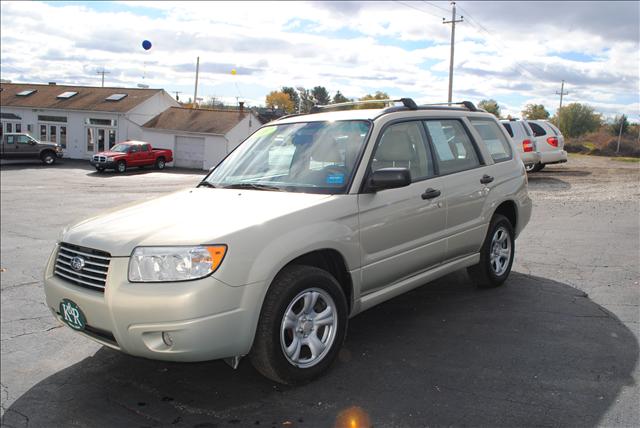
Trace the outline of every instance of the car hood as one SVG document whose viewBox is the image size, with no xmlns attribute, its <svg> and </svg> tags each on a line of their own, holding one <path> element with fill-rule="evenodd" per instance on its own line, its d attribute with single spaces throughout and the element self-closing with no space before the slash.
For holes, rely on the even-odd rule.
<svg viewBox="0 0 640 428">
<path fill-rule="evenodd" d="M 109 151 L 105 151 L 101 152 L 95 154 L 98 156 L 105 156 L 110 157 L 126 155 L 128 153 Z"/>
<path fill-rule="evenodd" d="M 225 238 L 241 230 L 266 223 L 272 220 L 315 206 L 332 197 L 328 195 L 267 191 L 200 188 L 195 188 L 178 192 L 149 201 L 139 203 L 86 219 L 68 228 L 62 233 L 61 241 L 108 252 L 113 256 L 129 256 L 136 246 L 156 246 L 189 245 L 226 243 Z"/>
</svg>

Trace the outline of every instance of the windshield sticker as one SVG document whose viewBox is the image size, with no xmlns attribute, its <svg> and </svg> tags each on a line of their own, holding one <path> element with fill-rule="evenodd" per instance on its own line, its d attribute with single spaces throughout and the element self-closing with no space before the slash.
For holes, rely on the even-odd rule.
<svg viewBox="0 0 640 428">
<path fill-rule="evenodd" d="M 344 174 L 331 174 L 327 176 L 326 181 L 327 184 L 337 185 L 341 185 L 344 184 L 344 178 L 345 178 Z"/>
</svg>

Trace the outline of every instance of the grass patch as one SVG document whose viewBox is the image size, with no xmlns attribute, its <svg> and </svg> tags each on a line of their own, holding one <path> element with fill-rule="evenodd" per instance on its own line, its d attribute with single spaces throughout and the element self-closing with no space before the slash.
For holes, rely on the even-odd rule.
<svg viewBox="0 0 640 428">
<path fill-rule="evenodd" d="M 630 157 L 614 157 L 609 159 L 611 159 L 611 160 L 623 162 L 640 163 L 640 158 Z"/>
</svg>

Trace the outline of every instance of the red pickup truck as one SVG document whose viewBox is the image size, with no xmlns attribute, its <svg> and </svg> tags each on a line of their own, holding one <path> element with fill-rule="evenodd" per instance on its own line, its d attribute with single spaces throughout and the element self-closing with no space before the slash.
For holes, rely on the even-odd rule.
<svg viewBox="0 0 640 428">
<path fill-rule="evenodd" d="M 95 167 L 98 172 L 102 172 L 106 169 L 115 169 L 118 173 L 123 173 L 130 167 L 135 167 L 154 166 L 158 169 L 164 169 L 166 163 L 173 161 L 172 155 L 172 151 L 168 149 L 153 149 L 149 143 L 138 141 L 126 141 L 115 145 L 110 150 L 98 153 L 91 158 L 90 163 Z"/>
</svg>

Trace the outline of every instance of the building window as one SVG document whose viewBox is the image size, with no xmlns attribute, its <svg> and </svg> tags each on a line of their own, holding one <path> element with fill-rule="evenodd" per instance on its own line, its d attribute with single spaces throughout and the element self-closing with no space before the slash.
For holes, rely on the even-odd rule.
<svg viewBox="0 0 640 428">
<path fill-rule="evenodd" d="M 15 124 L 15 132 L 17 133 L 21 133 L 22 131 L 21 125 L 22 124 L 19 123 Z"/>
<path fill-rule="evenodd" d="M 91 118 L 87 118 L 86 120 L 86 124 L 90 125 L 107 126 L 115 126 L 117 125 L 117 121 L 112 119 L 105 119 Z"/>
<path fill-rule="evenodd" d="M 67 137 L 66 132 L 66 126 L 61 126 L 60 129 L 60 144 L 62 148 L 66 148 L 66 141 Z"/>
<path fill-rule="evenodd" d="M 67 121 L 67 117 L 61 116 L 42 115 L 38 115 L 38 121 L 47 122 L 59 122 L 66 123 Z"/>
<path fill-rule="evenodd" d="M 13 132 L 12 129 L 13 129 L 12 127 L 12 123 L 6 123 L 6 132 L 9 133 Z"/>
<path fill-rule="evenodd" d="M 108 145 L 109 149 L 113 147 L 115 145 L 116 141 L 116 133 L 115 129 L 111 129 L 109 130 Z"/>
<path fill-rule="evenodd" d="M 50 142 L 55 143 L 57 142 L 57 126 L 53 125 L 51 125 L 50 128 Z"/>
<path fill-rule="evenodd" d="M 89 152 L 93 152 L 94 150 L 94 142 L 93 131 L 95 131 L 91 128 L 87 128 L 87 151 Z"/>
</svg>

